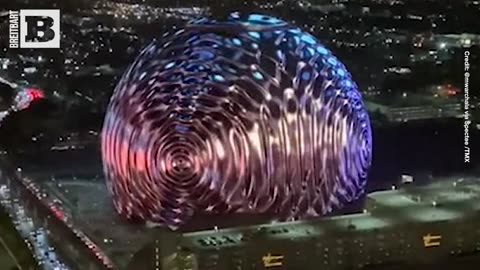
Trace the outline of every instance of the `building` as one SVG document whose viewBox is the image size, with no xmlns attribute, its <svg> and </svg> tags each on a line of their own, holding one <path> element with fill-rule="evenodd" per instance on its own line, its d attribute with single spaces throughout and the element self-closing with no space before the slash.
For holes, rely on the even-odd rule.
<svg viewBox="0 0 480 270">
<path fill-rule="evenodd" d="M 437 262 L 452 257 L 473 255 L 480 251 L 480 231 L 476 225 L 480 219 L 478 199 L 480 194 L 479 178 L 464 182 L 444 181 L 424 187 L 409 187 L 405 189 L 377 192 L 369 195 L 364 213 L 297 222 L 272 224 L 243 228 L 235 228 L 216 231 L 196 232 L 182 235 L 180 250 L 186 252 L 182 256 L 192 265 L 198 265 L 198 269 L 263 269 L 267 268 L 284 269 L 330 269 L 361 269 L 365 267 L 392 266 Z"/>
<path fill-rule="evenodd" d="M 230 269 L 318 269 L 319 265 L 326 269 L 360 269 L 373 266 L 404 265 L 411 263 L 426 263 L 449 258 L 467 257 L 480 251 L 480 231 L 476 225 L 480 220 L 479 210 L 480 180 L 475 178 L 455 179 L 440 179 L 428 186 L 407 185 L 401 189 L 371 193 L 367 196 L 364 213 L 320 218 L 303 221 L 274 223 L 225 228 L 213 227 L 207 230 L 180 232 L 172 232 L 163 228 L 148 228 L 140 224 L 131 224 L 118 219 L 111 207 L 102 177 L 95 178 L 83 176 L 79 172 L 87 170 L 79 169 L 77 173 L 59 170 L 55 173 L 23 172 L 12 178 L 6 183 L 21 203 L 37 225 L 45 228 L 48 237 L 62 259 L 73 269 L 162 269 L 166 270 L 181 269 L 221 270 Z M 44 194 L 40 200 L 36 194 Z M 2 184 L 6 180 L 3 173 Z"/>
</svg>

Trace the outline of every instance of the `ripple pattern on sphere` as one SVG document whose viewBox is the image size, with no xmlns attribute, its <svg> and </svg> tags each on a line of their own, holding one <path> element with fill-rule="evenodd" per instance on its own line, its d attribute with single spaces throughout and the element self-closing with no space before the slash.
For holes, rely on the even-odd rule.
<svg viewBox="0 0 480 270">
<path fill-rule="evenodd" d="M 296 27 L 276 18 L 254 14 L 242 15 L 234 13 L 223 21 L 202 19 L 191 22 L 175 34 L 165 35 L 145 48 L 123 76 L 116 88 L 109 104 L 102 133 L 102 157 L 108 185 L 116 211 L 127 219 L 155 222 L 177 228 L 187 222 L 196 212 L 217 213 L 264 213 L 281 220 L 288 220 L 325 214 L 354 200 L 365 191 L 367 171 L 371 163 L 372 141 L 369 120 L 356 85 L 342 63 L 313 37 Z"/>
</svg>

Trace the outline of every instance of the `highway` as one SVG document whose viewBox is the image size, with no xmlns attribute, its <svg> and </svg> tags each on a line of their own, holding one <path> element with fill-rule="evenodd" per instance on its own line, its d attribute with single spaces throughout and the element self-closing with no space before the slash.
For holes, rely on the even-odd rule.
<svg viewBox="0 0 480 270">
<path fill-rule="evenodd" d="M 22 205 L 21 205 L 19 200 L 12 198 L 8 188 L 6 185 L 0 185 L 0 200 L 2 205 L 11 217 L 16 229 L 23 239 L 27 240 L 30 248 L 38 264 L 45 270 L 69 270 L 69 268 L 58 259 L 54 248 L 50 244 L 47 236 L 48 232 L 42 227 L 36 228 L 31 217 L 30 218 Z M 4 246 L 15 261 L 18 266 L 20 266 L 20 264 L 3 240 L 4 239 L 0 239 L 3 246 Z M 21 266 L 19 269 L 23 269 Z"/>
</svg>

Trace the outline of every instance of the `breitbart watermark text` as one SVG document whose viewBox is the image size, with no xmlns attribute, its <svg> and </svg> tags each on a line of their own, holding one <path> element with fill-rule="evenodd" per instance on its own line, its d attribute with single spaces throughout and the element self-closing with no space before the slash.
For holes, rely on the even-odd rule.
<svg viewBox="0 0 480 270">
<path fill-rule="evenodd" d="M 9 48 L 60 48 L 60 11 L 57 9 L 48 9 L 43 10 L 37 9 L 23 9 L 18 11 L 12 10 L 9 11 Z"/>
</svg>

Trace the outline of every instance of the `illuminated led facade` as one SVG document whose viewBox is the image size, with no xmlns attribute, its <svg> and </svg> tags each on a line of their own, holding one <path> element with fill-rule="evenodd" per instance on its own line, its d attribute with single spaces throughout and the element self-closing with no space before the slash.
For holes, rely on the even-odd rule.
<svg viewBox="0 0 480 270">
<path fill-rule="evenodd" d="M 264 213 L 281 220 L 295 219 L 325 214 L 355 199 L 365 191 L 367 171 L 371 163 L 372 141 L 369 120 L 356 85 L 342 63 L 314 38 L 296 27 L 275 18 L 256 14 L 244 15 L 233 13 L 225 21 L 199 20 L 187 24 L 185 28 L 172 35 L 166 35 L 147 46 L 123 76 L 112 96 L 102 131 L 102 157 L 108 184 L 117 212 L 128 219 L 137 219 L 165 224 L 175 228 L 185 224 L 195 212 L 227 213 Z"/>
</svg>

